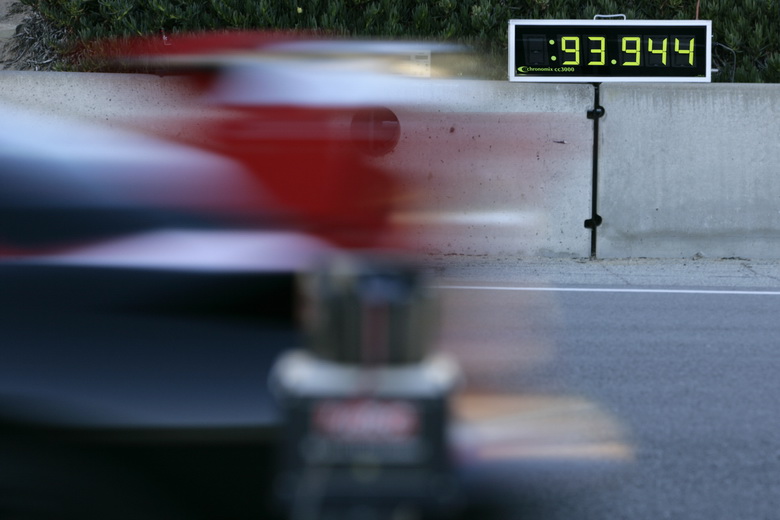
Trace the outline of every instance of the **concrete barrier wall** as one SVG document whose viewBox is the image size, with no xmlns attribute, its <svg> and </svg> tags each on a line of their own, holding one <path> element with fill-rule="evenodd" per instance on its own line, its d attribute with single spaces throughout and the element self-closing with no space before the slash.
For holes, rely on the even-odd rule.
<svg viewBox="0 0 780 520">
<path fill-rule="evenodd" d="M 425 89 L 412 105 L 391 108 L 398 114 L 402 137 L 395 151 L 382 159 L 382 165 L 399 171 L 417 196 L 410 201 L 399 218 L 424 250 L 447 255 L 582 256 L 589 255 L 590 233 L 583 226 L 591 211 L 591 163 L 593 138 L 592 125 L 585 114 L 593 101 L 593 87 L 588 85 L 517 85 L 501 82 L 446 81 Z"/>
<path fill-rule="evenodd" d="M 709 257 L 780 258 L 780 86 L 751 84 L 664 85 L 657 84 L 606 84 L 601 86 L 601 103 L 607 112 L 600 124 L 600 152 L 599 213 L 604 219 L 598 231 L 598 257 L 690 257 L 699 253 Z"/>
<path fill-rule="evenodd" d="M 196 137 L 201 125 L 206 124 L 213 112 L 197 102 L 199 94 L 193 91 L 178 77 L 132 74 L 0 71 L 0 101 L 17 105 L 43 113 L 56 120 L 69 120 L 76 119 L 101 125 L 107 128 L 122 128 L 151 130 L 160 134 L 171 134 L 181 137 L 182 132 Z"/>
<path fill-rule="evenodd" d="M 0 76 L 0 100 L 40 110 L 54 117 L 74 117 L 112 124 L 122 121 L 166 115 L 174 116 L 180 112 L 182 106 L 195 95 L 186 90 L 177 78 L 143 75 L 90 73 L 1 71 Z"/>
<path fill-rule="evenodd" d="M 590 233 L 582 224 L 590 216 L 592 122 L 584 116 L 593 103 L 592 85 L 530 85 L 502 82 L 432 80 L 416 93 L 414 103 L 391 107 L 398 115 L 402 136 L 396 150 L 376 161 L 401 173 L 414 194 L 397 217 L 427 250 L 442 254 L 584 257 L 590 255 Z M 600 123 L 599 211 L 604 223 L 598 230 L 598 257 L 688 257 L 700 253 L 709 257 L 780 258 L 780 85 L 676 84 L 603 84 L 600 88 L 601 104 L 607 113 Z M 133 122 L 163 121 L 192 116 L 192 94 L 172 77 L 6 71 L 0 74 L 0 100 L 39 109 L 55 117 L 85 119 L 111 126 L 132 126 Z"/>
<path fill-rule="evenodd" d="M 592 103 L 593 87 L 586 85 L 513 85 L 503 82 L 420 80 L 408 97 L 414 101 L 391 107 L 398 116 L 402 136 L 396 150 L 377 161 L 384 167 L 398 172 L 413 194 L 395 220 L 409 230 L 420 247 L 433 253 L 459 255 L 588 256 L 590 235 L 581 224 L 590 214 L 592 130 L 585 114 Z M 200 113 L 193 113 L 193 94 L 174 78 L 134 75 L 21 72 L 0 72 L 0 100 L 36 109 L 58 118 L 79 118 L 112 127 L 163 125 L 154 131 L 187 131 L 177 121 L 207 120 L 213 113 L 204 108 Z"/>
</svg>

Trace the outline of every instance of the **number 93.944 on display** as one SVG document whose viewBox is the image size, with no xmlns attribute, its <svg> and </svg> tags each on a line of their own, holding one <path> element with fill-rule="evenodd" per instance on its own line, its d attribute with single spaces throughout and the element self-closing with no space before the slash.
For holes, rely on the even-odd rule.
<svg viewBox="0 0 780 520">
<path fill-rule="evenodd" d="M 519 82 L 567 82 L 644 81 L 709 82 L 711 75 L 711 21 L 543 20 L 510 20 L 509 25 L 509 80 Z"/>
</svg>

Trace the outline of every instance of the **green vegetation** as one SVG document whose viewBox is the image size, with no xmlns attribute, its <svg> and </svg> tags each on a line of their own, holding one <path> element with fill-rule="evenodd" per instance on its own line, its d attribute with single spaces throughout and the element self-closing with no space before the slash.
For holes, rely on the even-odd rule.
<svg viewBox="0 0 780 520">
<path fill-rule="evenodd" d="M 227 29 L 289 29 L 306 30 L 341 36 L 435 39 L 469 44 L 484 53 L 493 66 L 492 77 L 504 77 L 508 20 L 554 18 L 592 19 L 595 14 L 624 14 L 630 19 L 694 19 L 698 8 L 700 19 L 712 19 L 715 38 L 715 64 L 721 71 L 715 81 L 758 82 L 780 82 L 780 4 L 775 0 L 700 0 L 700 7 L 695 0 L 516 0 L 435 0 L 424 2 L 417 0 L 198 0 L 21 0 L 37 13 L 29 21 L 17 45 L 18 51 L 30 53 L 33 46 L 39 48 L 34 52 L 47 59 L 29 60 L 35 67 L 89 70 L 92 62 L 85 56 L 84 43 L 104 38 L 163 34 L 171 36 L 181 32 Z"/>
</svg>

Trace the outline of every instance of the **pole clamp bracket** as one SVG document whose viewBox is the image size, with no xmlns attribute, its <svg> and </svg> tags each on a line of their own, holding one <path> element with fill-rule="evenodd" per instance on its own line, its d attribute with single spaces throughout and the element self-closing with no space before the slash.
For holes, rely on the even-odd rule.
<svg viewBox="0 0 780 520">
<path fill-rule="evenodd" d="M 593 109 L 587 111 L 587 118 L 590 119 L 594 119 L 594 120 L 602 117 L 605 115 L 605 111 L 604 107 L 600 106 L 598 106 Z"/>
</svg>

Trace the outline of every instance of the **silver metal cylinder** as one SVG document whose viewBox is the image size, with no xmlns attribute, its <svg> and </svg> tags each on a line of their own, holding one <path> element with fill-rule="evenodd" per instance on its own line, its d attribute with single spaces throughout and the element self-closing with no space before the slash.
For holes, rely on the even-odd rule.
<svg viewBox="0 0 780 520">
<path fill-rule="evenodd" d="M 309 349 L 316 356 L 335 362 L 370 365 L 391 365 L 420 362 L 428 352 L 437 315 L 435 300 L 426 284 L 424 272 L 412 263 L 392 255 L 343 255 L 332 260 L 306 278 L 303 283 L 305 304 L 304 323 L 309 335 Z"/>
</svg>

